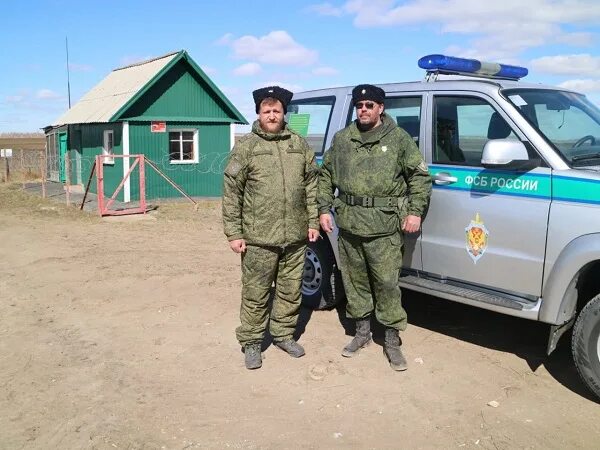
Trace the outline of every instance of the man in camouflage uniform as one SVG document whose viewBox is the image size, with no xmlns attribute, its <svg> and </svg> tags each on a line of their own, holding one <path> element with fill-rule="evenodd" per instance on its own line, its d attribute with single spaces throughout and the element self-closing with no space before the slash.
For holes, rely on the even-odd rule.
<svg viewBox="0 0 600 450">
<path fill-rule="evenodd" d="M 288 128 L 284 120 L 287 105 L 293 94 L 277 85 L 253 91 L 258 119 L 252 124 L 252 130 L 235 145 L 224 173 L 222 212 L 225 232 L 232 250 L 241 254 L 242 278 L 241 324 L 236 330 L 237 338 L 245 352 L 245 364 L 248 369 L 256 369 L 262 366 L 261 345 L 269 317 L 267 306 L 271 286 L 275 281 L 275 295 L 271 309 L 269 329 L 275 345 L 294 357 L 304 356 L 304 350 L 293 338 L 301 300 L 301 286 L 307 237 L 312 243 L 319 237 L 316 198 L 318 171 L 313 152 L 303 138 Z"/>
<path fill-rule="evenodd" d="M 399 332 L 407 327 L 407 315 L 402 306 L 398 280 L 402 262 L 403 232 L 414 233 L 420 229 L 421 218 L 427 206 L 431 191 L 431 181 L 426 164 L 412 138 L 384 112 L 385 92 L 373 85 L 360 85 L 352 90 L 352 101 L 356 109 L 357 119 L 334 136 L 331 148 L 325 153 L 318 189 L 318 204 L 321 228 L 330 233 L 333 225 L 330 210 L 334 208 L 339 234 L 340 267 L 347 298 L 347 316 L 356 321 L 356 335 L 343 350 L 342 356 L 351 357 L 371 342 L 370 315 L 374 309 L 377 320 L 385 326 L 384 352 L 394 370 L 405 370 L 408 366 L 401 350 Z M 333 198 L 336 187 L 339 195 Z"/>
</svg>

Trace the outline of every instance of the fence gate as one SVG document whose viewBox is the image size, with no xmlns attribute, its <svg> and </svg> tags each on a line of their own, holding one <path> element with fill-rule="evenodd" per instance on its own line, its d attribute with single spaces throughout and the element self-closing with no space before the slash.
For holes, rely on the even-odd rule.
<svg viewBox="0 0 600 450">
<path fill-rule="evenodd" d="M 141 213 L 146 214 L 145 183 L 145 160 L 144 155 L 114 155 L 97 155 L 95 164 L 96 170 L 97 188 L 98 208 L 101 216 L 114 215 L 123 215 Z M 130 168 L 108 200 L 106 200 L 104 189 L 104 159 L 114 160 L 114 158 L 127 158 L 130 163 Z M 118 195 L 122 190 L 125 183 L 136 168 L 139 170 L 139 189 L 140 195 L 138 207 L 111 209 Z"/>
</svg>

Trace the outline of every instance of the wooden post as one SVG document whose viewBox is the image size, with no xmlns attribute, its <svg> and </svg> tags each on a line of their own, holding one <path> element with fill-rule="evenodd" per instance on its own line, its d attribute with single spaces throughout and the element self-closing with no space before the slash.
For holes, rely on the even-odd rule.
<svg viewBox="0 0 600 450">
<path fill-rule="evenodd" d="M 9 159 L 5 153 L 4 157 L 5 163 L 5 172 L 4 181 L 8 183 L 9 181 L 10 174 Z"/>
<path fill-rule="evenodd" d="M 66 199 L 66 203 L 68 207 L 70 204 L 70 161 L 69 152 L 68 150 L 65 154 L 65 183 Z"/>
<path fill-rule="evenodd" d="M 46 198 L 46 157 L 44 156 L 40 159 L 41 173 L 42 194 L 42 198 Z"/>
<path fill-rule="evenodd" d="M 102 217 L 104 210 L 105 210 L 104 205 L 104 187 L 103 164 L 102 155 L 96 155 L 96 170 L 97 192 L 97 198 L 99 215 Z"/>
<path fill-rule="evenodd" d="M 25 170 L 24 153 L 23 155 L 24 150 L 20 148 L 20 165 L 22 176 L 22 189 L 25 190 L 27 177 L 28 174 L 30 169 Z"/>
</svg>

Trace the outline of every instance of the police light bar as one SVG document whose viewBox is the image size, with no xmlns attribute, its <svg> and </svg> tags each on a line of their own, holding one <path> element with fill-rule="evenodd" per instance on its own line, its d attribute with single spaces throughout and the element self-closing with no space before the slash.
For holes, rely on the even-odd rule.
<svg viewBox="0 0 600 450">
<path fill-rule="evenodd" d="M 479 76 L 491 78 L 498 78 L 516 80 L 525 77 L 528 73 L 528 69 L 523 67 L 501 64 L 497 63 L 483 62 L 472 59 L 461 58 L 436 54 L 421 57 L 417 63 L 420 68 L 425 69 L 429 72 L 434 72 L 446 74 L 460 74 L 472 76 Z"/>
</svg>

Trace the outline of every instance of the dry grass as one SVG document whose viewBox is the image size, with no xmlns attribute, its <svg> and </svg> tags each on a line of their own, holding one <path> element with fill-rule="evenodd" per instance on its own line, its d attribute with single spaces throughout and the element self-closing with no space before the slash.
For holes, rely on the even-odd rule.
<svg viewBox="0 0 600 450">
<path fill-rule="evenodd" d="M 73 205 L 69 207 L 64 204 L 53 201 L 47 198 L 45 199 L 33 194 L 23 191 L 21 183 L 12 182 L 10 183 L 0 183 L 0 214 L 25 215 L 41 215 L 49 218 L 53 217 L 70 220 L 97 221 L 99 218 L 95 215 L 86 211 L 81 211 Z"/>
<path fill-rule="evenodd" d="M 31 215 L 61 218 L 68 221 L 98 221 L 103 220 L 94 212 L 82 211 L 75 205 L 70 206 L 47 198 L 42 198 L 38 195 L 23 191 L 21 183 L 12 182 L 10 183 L 0 183 L 0 215 L 6 214 L 19 215 Z M 215 222 L 220 223 L 221 207 L 221 199 L 213 199 L 209 200 L 198 200 L 196 205 L 186 201 L 171 201 L 165 200 L 148 202 L 152 209 L 146 214 L 160 224 L 171 223 L 191 224 L 203 222 Z"/>
<path fill-rule="evenodd" d="M 156 209 L 149 213 L 157 218 L 157 220 L 171 222 L 177 221 L 186 223 L 218 219 L 220 223 L 221 207 L 221 200 L 198 200 L 196 205 L 186 201 L 185 202 L 175 201 L 174 202 L 162 200 L 159 204 L 150 200 L 150 204 L 156 205 Z"/>
</svg>

